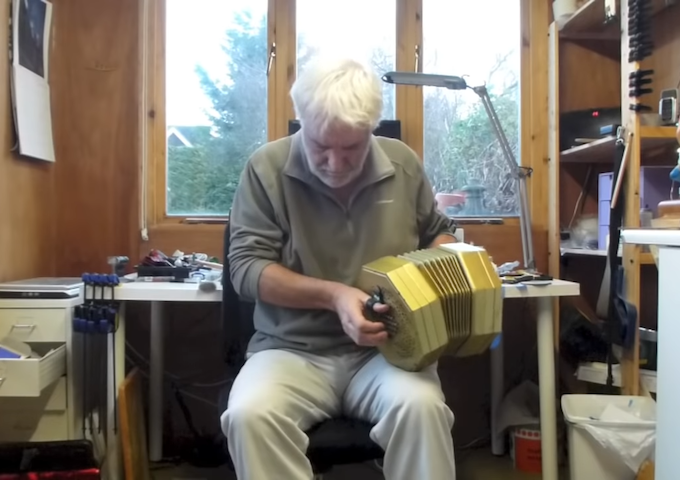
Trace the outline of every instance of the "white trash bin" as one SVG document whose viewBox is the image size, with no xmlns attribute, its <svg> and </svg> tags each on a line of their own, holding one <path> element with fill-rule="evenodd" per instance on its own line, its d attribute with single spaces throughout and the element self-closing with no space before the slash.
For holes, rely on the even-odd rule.
<svg viewBox="0 0 680 480">
<path fill-rule="evenodd" d="M 640 466 L 647 458 L 653 458 L 656 434 L 656 402 L 649 397 L 614 395 L 564 395 L 561 400 L 562 408 L 568 427 L 569 464 L 571 480 L 635 480 Z"/>
</svg>

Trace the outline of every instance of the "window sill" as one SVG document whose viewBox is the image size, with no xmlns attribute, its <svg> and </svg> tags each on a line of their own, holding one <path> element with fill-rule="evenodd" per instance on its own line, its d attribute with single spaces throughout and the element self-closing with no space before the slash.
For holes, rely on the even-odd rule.
<svg viewBox="0 0 680 480">
<path fill-rule="evenodd" d="M 169 255 L 176 250 L 180 250 L 186 253 L 193 252 L 205 253 L 211 256 L 216 256 L 221 259 L 222 255 L 225 224 L 199 224 L 177 223 L 164 223 L 148 227 L 148 241 L 140 241 L 139 257 L 146 255 L 152 249 L 158 249 Z"/>
<path fill-rule="evenodd" d="M 140 242 L 139 257 L 146 255 L 150 249 L 158 249 L 168 254 L 180 250 L 186 253 L 193 252 L 204 253 L 222 259 L 223 255 L 223 241 L 225 228 L 225 224 L 200 224 L 167 223 L 155 225 L 149 228 L 149 240 L 145 242 Z M 459 224 L 465 231 L 465 241 L 485 248 L 498 264 L 508 261 L 522 260 L 521 237 L 518 218 L 504 218 L 504 224 Z M 537 260 L 539 269 L 545 270 L 548 265 L 542 265 L 547 259 L 547 232 L 534 229 L 533 235 L 535 256 Z"/>
</svg>

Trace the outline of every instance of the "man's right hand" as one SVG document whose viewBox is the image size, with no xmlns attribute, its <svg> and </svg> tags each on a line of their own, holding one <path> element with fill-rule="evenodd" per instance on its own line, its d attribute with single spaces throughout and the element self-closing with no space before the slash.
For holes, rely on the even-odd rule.
<svg viewBox="0 0 680 480">
<path fill-rule="evenodd" d="M 370 321 L 364 317 L 363 310 L 369 295 L 359 289 L 345 285 L 339 284 L 333 296 L 333 308 L 339 317 L 344 331 L 357 345 L 364 346 L 377 346 L 386 342 L 388 338 L 388 334 L 383 323 Z M 388 305 L 380 304 L 374 304 L 374 310 L 378 313 L 386 313 L 389 309 Z"/>
</svg>

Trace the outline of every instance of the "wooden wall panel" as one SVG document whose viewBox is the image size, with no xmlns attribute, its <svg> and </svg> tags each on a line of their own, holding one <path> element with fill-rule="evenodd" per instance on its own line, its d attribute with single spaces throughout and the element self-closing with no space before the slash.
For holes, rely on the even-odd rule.
<svg viewBox="0 0 680 480">
<path fill-rule="evenodd" d="M 621 65 L 618 58 L 612 58 L 609 53 L 597 52 L 573 42 L 561 42 L 559 71 L 560 85 L 560 112 L 564 113 L 571 111 L 594 108 L 620 107 L 621 102 L 621 88 L 620 73 Z"/>
<path fill-rule="evenodd" d="M 45 162 L 22 158 L 10 152 L 14 142 L 11 103 L 9 84 L 8 37 L 8 22 L 4 19 L 0 23 L 0 51 L 5 52 L 0 57 L 0 113 L 2 117 L 0 132 L 0 251 L 4 254 L 0 266 L 0 281 L 4 281 L 53 274 L 54 233 L 52 220 L 54 200 L 53 177 L 55 165 Z M 0 0 L 0 12 L 9 13 L 9 0 Z"/>
<path fill-rule="evenodd" d="M 654 52 L 652 57 L 643 64 L 654 69 L 651 87 L 654 93 L 644 97 L 644 102 L 657 109 L 661 90 L 680 87 L 680 36 L 677 32 L 680 24 L 680 5 L 676 5 L 665 10 L 653 19 L 653 32 Z"/>
<path fill-rule="evenodd" d="M 138 251 L 139 223 L 139 130 L 138 107 L 140 98 L 139 87 L 139 4 L 137 0 L 55 0 L 53 13 L 54 23 L 54 53 L 52 59 L 52 104 L 57 164 L 56 173 L 56 273 L 60 275 L 79 275 L 86 271 L 107 271 L 106 257 L 110 255 L 127 255 L 134 259 Z"/>
</svg>

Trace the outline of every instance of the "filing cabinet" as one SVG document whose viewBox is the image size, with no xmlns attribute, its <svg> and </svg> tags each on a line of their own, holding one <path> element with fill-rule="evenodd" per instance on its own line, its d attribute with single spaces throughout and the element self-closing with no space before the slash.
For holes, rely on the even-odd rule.
<svg viewBox="0 0 680 480">
<path fill-rule="evenodd" d="M 52 441 L 82 438 L 78 422 L 80 418 L 77 379 L 75 364 L 76 339 L 72 334 L 73 308 L 82 303 L 82 298 L 67 299 L 0 299 L 0 338 L 10 336 L 29 345 L 40 358 L 16 359 L 0 359 L 0 442 L 39 441 Z"/>
</svg>

